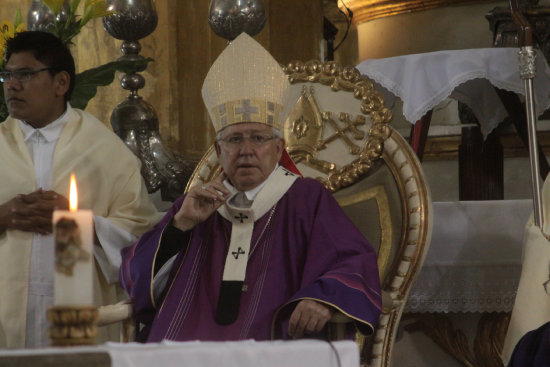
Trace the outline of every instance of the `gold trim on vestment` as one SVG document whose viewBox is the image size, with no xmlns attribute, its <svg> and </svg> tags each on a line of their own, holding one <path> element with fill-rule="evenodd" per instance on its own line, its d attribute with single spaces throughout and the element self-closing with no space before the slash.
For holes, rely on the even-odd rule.
<svg viewBox="0 0 550 367">
<path fill-rule="evenodd" d="M 165 296 L 160 307 L 160 308 L 157 313 L 159 313 L 162 311 L 166 299 L 170 293 L 173 285 L 184 263 L 183 259 L 185 259 L 190 248 L 193 237 L 193 233 L 192 231 L 189 237 L 190 237 L 188 243 L 186 247 L 185 253 L 176 273 L 170 284 L 168 291 L 165 294 Z M 154 301 L 153 293 L 151 291 L 151 295 L 153 303 L 154 308 L 156 309 L 156 305 Z M 160 247 L 160 243 L 162 239 L 162 234 L 159 240 L 159 245 L 157 248 L 157 252 Z M 152 286 L 153 278 L 150 279 L 152 279 L 151 284 L 151 289 L 152 291 Z M 163 234 L 164 233 L 164 229 L 167 227 L 165 226 L 163 230 Z M 153 265 L 152 271 L 154 271 L 154 267 Z M 171 225 L 171 221 L 170 223 L 167 225 Z M 156 253 L 155 255 L 155 260 L 156 258 Z M 200 247 L 199 245 L 199 249 L 200 251 Z"/>
<path fill-rule="evenodd" d="M 271 335 L 271 340 L 275 340 L 275 323 L 280 311 L 285 307 L 289 305 L 298 301 L 305 300 L 312 300 L 330 306 L 344 315 L 355 321 L 359 322 L 368 326 L 371 328 L 371 334 L 374 333 L 374 328 L 372 324 L 364 320 L 355 317 L 347 313 L 337 306 L 329 302 L 319 299 L 308 297 L 304 297 L 302 298 L 298 298 L 284 304 L 277 309 L 274 315 L 272 320 Z M 355 329 L 359 331 L 358 328 Z"/>
<path fill-rule="evenodd" d="M 156 309 L 156 303 L 154 297 L 154 292 L 153 288 L 155 273 L 154 271 L 155 267 L 156 259 L 161 246 L 162 238 L 167 227 L 167 226 L 171 225 L 171 221 L 165 226 L 163 228 L 161 234 L 158 240 L 157 247 L 154 255 L 151 269 L 150 284 L 149 288 L 150 290 L 150 296 L 153 307 Z"/>
<path fill-rule="evenodd" d="M 215 131 L 219 131 L 230 125 L 248 122 L 253 122 L 262 123 L 281 130 L 281 114 L 284 107 L 277 103 L 269 101 L 256 99 L 240 99 L 229 101 L 216 106 L 212 107 L 210 115 L 214 118 L 212 122 L 214 126 Z"/>
</svg>

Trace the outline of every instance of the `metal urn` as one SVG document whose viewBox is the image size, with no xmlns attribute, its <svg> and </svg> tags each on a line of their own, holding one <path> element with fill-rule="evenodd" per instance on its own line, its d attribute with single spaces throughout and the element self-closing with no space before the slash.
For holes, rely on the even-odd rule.
<svg viewBox="0 0 550 367">
<path fill-rule="evenodd" d="M 51 10 L 40 0 L 32 0 L 29 10 L 27 14 L 27 26 L 29 30 L 36 31 L 48 31 L 49 26 L 53 24 L 56 17 L 52 10 Z M 63 2 L 63 7 L 59 15 L 57 16 L 58 20 L 65 20 L 66 18 L 69 7 L 69 1 L 67 0 Z"/>
<path fill-rule="evenodd" d="M 158 118 L 153 106 L 138 95 L 138 90 L 145 86 L 145 78 L 137 72 L 145 71 L 146 65 L 136 71 L 136 73 L 124 75 L 121 80 L 121 86 L 126 90 L 130 91 L 130 95 L 113 110 L 111 117 L 111 124 L 115 132 L 140 159 L 142 163 L 142 172 L 149 194 L 160 189 L 162 200 L 173 201 L 183 193 L 193 168 L 188 162 L 165 147 L 160 136 Z M 107 0 L 107 10 L 114 10 L 115 14 L 103 18 L 104 29 L 112 36 L 123 41 L 121 48 L 122 55 L 118 60 L 139 60 L 145 58 L 139 54 L 141 47 L 138 40 L 147 36 L 155 30 L 158 22 L 158 18 L 154 0 Z"/>
<path fill-rule="evenodd" d="M 240 33 L 245 32 L 252 36 L 258 34 L 263 28 L 267 19 L 264 5 L 261 0 L 212 0 L 210 5 L 209 16 L 209 23 L 213 31 L 219 36 L 226 39 L 231 40 L 237 37 Z"/>
</svg>

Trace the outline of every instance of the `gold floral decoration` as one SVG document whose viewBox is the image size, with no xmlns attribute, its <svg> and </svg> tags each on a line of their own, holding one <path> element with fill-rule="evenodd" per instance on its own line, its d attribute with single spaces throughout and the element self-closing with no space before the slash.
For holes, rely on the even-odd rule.
<svg viewBox="0 0 550 367">
<path fill-rule="evenodd" d="M 3 56 L 7 40 L 13 37 L 17 33 L 26 30 L 26 25 L 22 21 L 22 17 L 21 12 L 22 11 L 18 10 L 13 23 L 9 21 L 3 21 L 0 25 L 0 55 Z M 3 63 L 4 61 L 2 56 L 0 63 L 3 69 Z"/>
</svg>

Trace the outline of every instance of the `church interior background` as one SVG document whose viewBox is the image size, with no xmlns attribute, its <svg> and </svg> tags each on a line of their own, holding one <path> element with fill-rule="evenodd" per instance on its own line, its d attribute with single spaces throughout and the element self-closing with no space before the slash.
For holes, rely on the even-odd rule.
<svg viewBox="0 0 550 367">
<path fill-rule="evenodd" d="M 255 38 L 267 48 L 280 63 L 326 57 L 327 45 L 323 33 L 323 17 L 336 27 L 335 45 L 342 44 L 334 53 L 334 60 L 345 65 L 359 65 L 363 60 L 445 50 L 489 48 L 494 46 L 494 34 L 487 16 L 495 7 L 508 7 L 508 1 L 444 0 L 423 1 L 417 0 L 311 0 L 264 0 L 268 16 L 267 25 Z M 200 94 L 202 82 L 211 64 L 227 43 L 211 31 L 207 21 L 209 1 L 162 0 L 155 3 L 159 24 L 153 33 L 140 41 L 143 55 L 155 59 L 142 74 L 147 82 L 139 94 L 154 107 L 158 115 L 160 135 L 167 147 L 191 162 L 196 162 L 213 142 L 214 136 Z M 484 315 L 473 313 L 447 313 L 424 318 L 424 324 L 416 314 L 404 316 L 394 351 L 394 366 L 428 366 L 495 365 L 488 362 L 469 364 L 467 356 L 474 350 L 478 321 Z M 460 199 L 458 154 L 463 124 L 458 112 L 458 102 L 447 98 L 434 108 L 423 160 L 423 166 L 434 202 L 454 202 Z M 502 187 L 504 200 L 531 199 L 531 183 L 527 150 L 511 129 L 504 128 L 501 139 L 504 153 Z M 94 19 L 78 36 L 72 49 L 79 71 L 118 59 L 122 41 L 115 39 L 105 31 L 100 19 Z M 110 86 L 100 88 L 87 109 L 109 126 L 111 110 L 128 95 L 116 80 Z M 401 114 L 402 103 L 397 97 L 386 100 L 394 115 L 392 125 L 407 138 L 411 125 Z M 11 20 L 18 8 L 25 15 L 32 1 L 2 0 L 0 20 Z M 466 343 L 460 342 L 449 333 L 439 331 L 429 326 L 433 319 L 463 333 Z M 541 130 L 539 139 L 546 153 L 550 143 L 550 135 Z M 354 12 L 348 32 L 343 4 Z M 550 6 L 550 0 L 524 1 L 539 6 Z M 550 127 L 543 119 L 538 126 L 543 130 Z"/>
</svg>

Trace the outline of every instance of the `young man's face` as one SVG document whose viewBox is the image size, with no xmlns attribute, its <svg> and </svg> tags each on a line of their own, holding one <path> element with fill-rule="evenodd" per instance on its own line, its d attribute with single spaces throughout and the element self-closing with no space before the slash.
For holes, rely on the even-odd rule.
<svg viewBox="0 0 550 367">
<path fill-rule="evenodd" d="M 280 159 L 284 146 L 284 140 L 280 138 L 275 138 L 271 127 L 261 123 L 243 123 L 232 125 L 225 128 L 222 133 L 222 140 L 215 143 L 219 161 L 226 175 L 237 190 L 242 191 L 246 191 L 254 188 L 266 180 L 269 175 L 273 170 Z M 236 136 L 240 136 L 244 138 L 241 145 L 229 144 L 226 139 Z M 269 139 L 260 144 L 251 142 L 250 136 L 260 136 Z"/>
<path fill-rule="evenodd" d="M 68 73 L 64 72 L 60 72 L 53 76 L 50 74 L 49 70 L 45 70 L 32 74 L 28 80 L 19 80 L 15 73 L 10 80 L 5 82 L 3 86 L 6 103 L 11 116 L 24 121 L 36 128 L 44 127 L 59 117 L 65 111 L 65 105 L 64 96 L 69 87 L 70 78 Z M 31 52 L 12 53 L 4 68 L 6 72 L 26 71 L 31 72 L 37 71 L 49 67 L 37 60 Z"/>
</svg>

